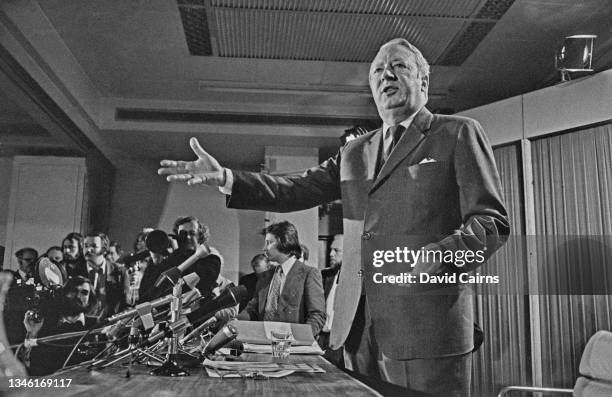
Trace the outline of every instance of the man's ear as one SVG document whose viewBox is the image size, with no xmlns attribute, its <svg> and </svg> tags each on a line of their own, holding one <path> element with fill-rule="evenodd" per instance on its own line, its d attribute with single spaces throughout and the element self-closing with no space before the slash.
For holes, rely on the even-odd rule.
<svg viewBox="0 0 612 397">
<path fill-rule="evenodd" d="M 421 79 L 421 91 L 427 94 L 428 93 L 429 77 L 430 76 L 423 76 Z"/>
</svg>

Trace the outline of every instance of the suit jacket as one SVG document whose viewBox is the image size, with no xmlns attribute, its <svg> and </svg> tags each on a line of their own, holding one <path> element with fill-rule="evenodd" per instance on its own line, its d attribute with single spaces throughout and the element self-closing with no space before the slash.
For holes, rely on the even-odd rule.
<svg viewBox="0 0 612 397">
<path fill-rule="evenodd" d="M 195 286 L 203 296 L 209 296 L 217 285 L 217 278 L 219 277 L 221 266 L 221 256 L 216 254 L 214 255 L 209 255 L 203 258 L 198 259 L 186 272 L 186 274 L 194 272 L 201 278 Z M 167 268 L 178 266 L 196 252 L 192 250 L 177 250 L 170 255 L 167 259 Z"/>
<path fill-rule="evenodd" d="M 105 259 L 105 273 L 101 282 L 100 286 L 95 293 L 96 302 L 87 314 L 100 320 L 119 312 L 124 308 L 125 304 L 124 289 L 123 289 L 125 273 L 125 267 Z M 95 275 L 88 273 L 86 277 L 90 280 L 92 287 L 94 286 Z"/>
<path fill-rule="evenodd" d="M 394 250 L 399 247 L 417 250 L 421 248 L 457 251 L 466 249 L 483 250 L 487 259 L 506 239 L 509 229 L 507 214 L 502 201 L 501 187 L 491 148 L 480 124 L 472 119 L 457 116 L 433 115 L 425 108 L 421 108 L 385 163 L 381 167 L 382 130 L 376 130 L 349 142 L 341 148 L 337 155 L 300 176 L 280 177 L 236 171 L 228 207 L 276 211 L 297 211 L 341 198 L 343 206 L 344 246 L 344 259 L 334 304 L 335 316 L 330 338 L 331 348 L 339 348 L 346 339 L 354 317 L 363 285 L 373 323 L 373 331 L 381 352 L 393 359 L 432 358 L 469 352 L 473 346 L 473 315 L 471 289 L 465 284 L 440 285 L 439 289 L 428 290 L 415 285 L 377 284 L 373 278 L 376 273 L 393 274 L 416 271 L 432 274 L 470 271 L 474 266 L 455 267 L 442 263 L 418 263 L 414 269 L 406 263 L 388 263 L 381 267 L 373 266 L 373 255 L 375 250 Z"/>
<path fill-rule="evenodd" d="M 247 290 L 245 297 L 241 300 L 240 305 L 240 312 L 244 309 L 248 303 L 255 295 L 257 282 L 258 280 L 257 274 L 253 272 L 244 276 L 239 279 L 239 285 L 244 285 Z"/>
<path fill-rule="evenodd" d="M 324 296 L 327 301 L 330 291 L 331 291 L 336 274 L 340 271 L 341 265 L 336 265 L 336 266 L 325 268 L 321 270 L 322 279 L 323 279 Z"/>
<path fill-rule="evenodd" d="M 298 259 L 286 276 L 282 291 L 279 297 L 278 308 L 280 315 L 279 321 L 291 323 L 306 323 L 311 325 L 315 338 L 323 327 L 326 318 L 321 275 L 319 270 L 306 265 Z M 238 318 L 263 321 L 270 284 L 275 270 L 271 269 L 263 273 L 257 284 L 255 296 L 249 302 Z"/>
</svg>

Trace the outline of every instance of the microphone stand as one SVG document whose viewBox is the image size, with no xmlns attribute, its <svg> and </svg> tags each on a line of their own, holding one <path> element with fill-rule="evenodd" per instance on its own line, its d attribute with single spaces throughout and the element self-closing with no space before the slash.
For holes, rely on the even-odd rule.
<svg viewBox="0 0 612 397">
<path fill-rule="evenodd" d="M 166 359 L 161 366 L 151 371 L 150 370 L 150 375 L 159 376 L 189 376 L 190 374 L 181 366 L 177 362 L 179 346 L 179 336 L 171 326 L 167 328 L 168 332 L 168 338 L 166 339 L 168 344 Z M 175 324 L 179 321 L 182 303 L 182 289 L 184 282 L 182 278 L 181 278 L 173 285 L 173 298 L 171 302 L 171 310 L 170 308 L 171 317 L 170 324 Z"/>
<path fill-rule="evenodd" d="M 126 358 L 130 357 L 126 373 L 126 377 L 130 377 L 131 365 L 139 360 L 141 356 L 144 356 L 159 363 L 164 363 L 164 358 L 146 350 L 141 347 L 143 336 L 140 332 L 139 328 L 136 324 L 137 319 L 133 319 L 131 324 L 130 333 L 128 337 L 128 347 L 111 355 L 110 357 L 106 357 L 102 362 L 107 361 L 98 368 L 105 368 L 118 362 Z M 96 367 L 100 362 L 91 364 L 92 367 Z"/>
</svg>

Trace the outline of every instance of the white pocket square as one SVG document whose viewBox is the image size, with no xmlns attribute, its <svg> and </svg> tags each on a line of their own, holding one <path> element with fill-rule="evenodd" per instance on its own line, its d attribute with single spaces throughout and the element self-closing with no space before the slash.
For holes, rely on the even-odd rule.
<svg viewBox="0 0 612 397">
<path fill-rule="evenodd" d="M 418 164 L 422 164 L 434 162 L 436 162 L 438 161 L 432 158 L 428 157 L 426 158 L 425 158 L 418 163 Z"/>
</svg>

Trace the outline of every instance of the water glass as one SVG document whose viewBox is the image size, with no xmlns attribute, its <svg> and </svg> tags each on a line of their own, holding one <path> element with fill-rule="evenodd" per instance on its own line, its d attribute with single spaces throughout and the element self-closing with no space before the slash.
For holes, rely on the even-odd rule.
<svg viewBox="0 0 612 397">
<path fill-rule="evenodd" d="M 274 331 L 270 332 L 271 337 L 272 355 L 273 359 L 285 360 L 289 357 L 290 353 L 291 341 L 292 335 L 290 332 Z"/>
</svg>

